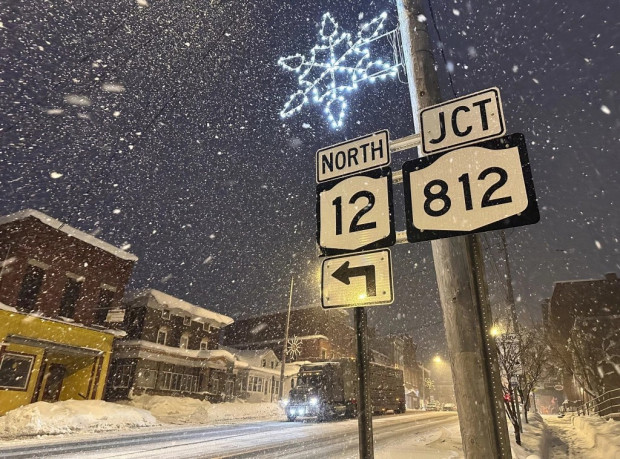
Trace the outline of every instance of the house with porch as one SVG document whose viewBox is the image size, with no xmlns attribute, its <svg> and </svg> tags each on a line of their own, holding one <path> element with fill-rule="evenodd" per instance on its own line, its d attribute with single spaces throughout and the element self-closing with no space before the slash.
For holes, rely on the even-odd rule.
<svg viewBox="0 0 620 459">
<path fill-rule="evenodd" d="M 235 380 L 234 367 L 236 359 L 231 352 L 218 348 L 221 328 L 233 323 L 233 319 L 154 289 L 145 289 L 128 295 L 125 301 L 126 312 L 123 327 L 128 335 L 115 343 L 106 396 L 108 400 L 126 399 L 131 394 L 147 394 L 183 396 L 219 401 L 230 399 L 234 393 Z"/>
</svg>

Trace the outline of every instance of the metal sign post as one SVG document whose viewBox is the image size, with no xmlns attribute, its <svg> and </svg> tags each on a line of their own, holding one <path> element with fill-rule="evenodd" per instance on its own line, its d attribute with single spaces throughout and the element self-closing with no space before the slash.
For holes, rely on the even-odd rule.
<svg viewBox="0 0 620 459">
<path fill-rule="evenodd" d="M 370 350 L 368 345 L 367 324 L 367 317 L 365 308 L 361 307 L 354 308 L 357 346 L 358 388 L 358 397 L 357 401 L 359 440 L 359 448 L 360 458 L 366 459 L 370 459 L 374 458 L 373 432 L 372 421 L 372 407 L 370 393 L 370 365 L 369 358 Z"/>
</svg>

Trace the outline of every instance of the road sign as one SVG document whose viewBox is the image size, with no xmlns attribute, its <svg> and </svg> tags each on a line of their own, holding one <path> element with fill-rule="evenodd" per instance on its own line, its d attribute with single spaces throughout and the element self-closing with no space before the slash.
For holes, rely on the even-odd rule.
<svg viewBox="0 0 620 459">
<path fill-rule="evenodd" d="M 531 172 L 524 138 L 522 134 L 514 134 L 502 138 L 440 154 L 428 156 L 409 161 L 403 165 L 407 226 L 407 238 L 410 243 L 532 224 L 539 221 L 539 215 Z"/>
<path fill-rule="evenodd" d="M 390 164 L 389 139 L 389 133 L 386 129 L 377 132 L 319 150 L 316 155 L 316 182 L 320 183 L 388 165 Z"/>
<path fill-rule="evenodd" d="M 494 138 L 503 136 L 506 131 L 499 90 L 497 87 L 482 91 L 426 108 L 420 112 L 420 120 L 422 139 L 422 151 L 427 154 L 446 151 Z"/>
<path fill-rule="evenodd" d="M 317 240 L 323 255 L 334 255 L 359 250 L 367 250 L 387 247 L 395 243 L 395 235 L 392 198 L 392 174 L 388 167 L 367 172 L 337 181 L 331 181 L 317 186 Z"/>
<path fill-rule="evenodd" d="M 343 255 L 324 259 L 322 266 L 322 305 L 324 309 L 367 306 L 391 304 L 393 300 L 393 288 L 391 258 L 389 249 L 350 255 Z"/>
</svg>

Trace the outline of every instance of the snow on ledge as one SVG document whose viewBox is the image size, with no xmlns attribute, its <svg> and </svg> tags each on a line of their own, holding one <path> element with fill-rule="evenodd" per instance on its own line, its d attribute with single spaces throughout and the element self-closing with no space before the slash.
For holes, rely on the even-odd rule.
<svg viewBox="0 0 620 459">
<path fill-rule="evenodd" d="M 14 410 L 10 411 L 0 418 L 0 438 L 9 438 L 42 435 L 53 435 L 70 433 L 80 431 L 97 431 L 118 430 L 130 427 L 144 427 L 157 425 L 158 421 L 152 414 L 145 410 L 133 407 L 115 404 L 99 400 L 68 400 L 54 403 L 38 402 L 23 406 Z"/>
</svg>

